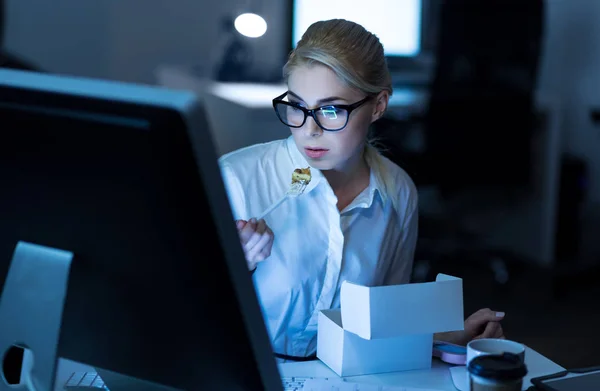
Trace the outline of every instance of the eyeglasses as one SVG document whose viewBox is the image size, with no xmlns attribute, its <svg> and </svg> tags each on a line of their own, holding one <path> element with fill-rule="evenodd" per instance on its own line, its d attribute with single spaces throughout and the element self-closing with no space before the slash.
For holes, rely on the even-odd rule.
<svg viewBox="0 0 600 391">
<path fill-rule="evenodd" d="M 312 117 L 320 128 L 326 131 L 339 131 L 345 128 L 349 119 L 350 113 L 368 101 L 372 97 L 368 96 L 361 100 L 350 105 L 327 105 L 311 109 L 305 108 L 296 103 L 285 101 L 283 99 L 289 92 L 287 92 L 273 99 L 273 106 L 277 115 L 281 122 L 287 126 L 294 128 L 299 128 L 304 125 L 308 116 Z"/>
</svg>

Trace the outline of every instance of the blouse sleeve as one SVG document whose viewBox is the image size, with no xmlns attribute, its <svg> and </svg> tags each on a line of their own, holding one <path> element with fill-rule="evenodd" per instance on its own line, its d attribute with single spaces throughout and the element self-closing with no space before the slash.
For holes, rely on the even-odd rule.
<svg viewBox="0 0 600 391">
<path fill-rule="evenodd" d="M 404 221 L 400 238 L 397 244 L 390 267 L 384 279 L 384 285 L 396 285 L 409 283 L 412 275 L 413 260 L 418 236 L 418 208 L 415 207 L 408 215 Z"/>
<path fill-rule="evenodd" d="M 236 176 L 234 171 L 228 164 L 220 162 L 221 173 L 226 191 L 229 199 L 230 205 L 234 219 L 237 220 L 243 219 L 245 220 L 249 218 L 247 215 L 246 209 L 245 193 L 238 177 Z"/>
</svg>

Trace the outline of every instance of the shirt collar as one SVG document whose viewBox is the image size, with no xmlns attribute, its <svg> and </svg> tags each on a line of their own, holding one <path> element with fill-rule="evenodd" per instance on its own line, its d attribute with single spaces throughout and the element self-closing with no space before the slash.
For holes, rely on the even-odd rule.
<svg viewBox="0 0 600 391">
<path fill-rule="evenodd" d="M 293 165 L 298 168 L 304 168 L 309 166 L 307 161 L 298 149 L 296 144 L 293 138 L 293 136 L 289 136 L 286 141 L 286 145 L 290 155 Z"/>
<path fill-rule="evenodd" d="M 375 173 L 375 169 L 371 168 L 369 185 L 364 191 L 360 193 L 354 201 L 347 207 L 345 211 L 348 211 L 354 208 L 360 207 L 361 208 L 370 208 L 372 205 L 377 194 L 384 200 L 385 196 L 380 187 L 378 177 Z"/>
<path fill-rule="evenodd" d="M 365 152 L 367 154 L 366 159 L 370 169 L 370 179 L 369 190 L 370 197 L 369 207 L 374 200 L 375 193 L 378 193 L 384 203 L 387 201 L 387 195 L 384 178 L 386 174 L 386 170 L 384 166 L 383 161 L 379 156 L 377 151 L 372 146 L 367 146 Z"/>
</svg>

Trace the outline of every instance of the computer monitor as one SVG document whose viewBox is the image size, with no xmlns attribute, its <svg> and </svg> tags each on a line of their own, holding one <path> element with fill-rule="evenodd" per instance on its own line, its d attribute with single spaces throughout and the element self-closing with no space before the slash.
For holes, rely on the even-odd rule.
<svg viewBox="0 0 600 391">
<path fill-rule="evenodd" d="M 389 58 L 407 58 L 414 57 L 420 54 L 422 48 L 423 14 L 423 2 L 428 0 L 373 0 L 369 1 L 353 0 L 331 0 L 327 1 L 313 0 L 292 0 L 292 19 L 292 49 L 296 47 L 299 40 L 310 25 L 318 21 L 338 18 L 345 19 L 358 23 L 379 37 L 384 47 L 385 54 Z"/>
<path fill-rule="evenodd" d="M 52 348 L 61 357 L 178 389 L 281 390 L 282 385 L 260 309 L 235 228 L 204 111 L 193 94 L 155 87 L 0 69 L 0 186 L 0 277 L 4 287 L 0 303 L 0 350 L 15 342 L 32 348 L 39 389 L 51 389 L 47 381 L 48 368 L 53 369 Z M 55 310 L 63 304 L 59 293 L 67 288 L 62 319 Z"/>
</svg>

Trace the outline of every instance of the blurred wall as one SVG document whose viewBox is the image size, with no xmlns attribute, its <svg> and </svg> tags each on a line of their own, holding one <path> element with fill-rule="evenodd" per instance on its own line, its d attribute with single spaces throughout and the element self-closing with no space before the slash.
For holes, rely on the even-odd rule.
<svg viewBox="0 0 600 391">
<path fill-rule="evenodd" d="M 243 0 L 110 0 L 92 1 L 70 0 L 6 0 L 7 14 L 6 44 L 7 48 L 53 72 L 148 83 L 154 83 L 153 72 L 157 65 L 165 63 L 181 64 L 206 63 L 214 52 L 215 43 L 219 41 L 219 34 L 222 18 L 243 9 L 247 1 Z M 258 64 L 272 68 L 279 65 L 286 52 L 282 50 L 284 39 L 278 32 L 284 29 L 286 1 L 270 0 L 273 4 L 256 2 L 269 24 L 269 29 L 265 37 L 254 42 Z"/>
<path fill-rule="evenodd" d="M 594 127 L 590 120 L 590 110 L 595 107 L 600 109 L 600 36 L 600 1 L 576 0 L 547 0 L 549 4 L 548 27 L 548 34 L 541 78 L 541 86 L 560 93 L 563 107 L 563 140 L 564 150 L 584 158 L 588 161 L 592 183 L 589 206 L 590 211 L 597 213 L 600 209 L 600 127 Z"/>
<path fill-rule="evenodd" d="M 240 9 L 249 2 L 245 0 L 110 0 L 92 1 L 70 0 L 7 0 L 8 25 L 6 43 L 9 49 L 53 72 L 148 83 L 154 83 L 153 71 L 158 64 L 206 64 L 218 39 L 221 18 Z M 590 206 L 600 210 L 600 128 L 594 128 L 589 119 L 589 111 L 594 105 L 600 106 L 600 35 L 600 0 L 548 0 L 547 36 L 540 80 L 540 88 L 561 95 L 564 109 L 563 138 L 564 150 L 588 158 L 592 177 L 591 199 Z M 282 63 L 287 47 L 287 0 L 263 0 L 255 2 L 268 22 L 269 29 L 264 37 L 254 43 L 258 69 L 277 69 Z"/>
</svg>

